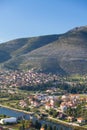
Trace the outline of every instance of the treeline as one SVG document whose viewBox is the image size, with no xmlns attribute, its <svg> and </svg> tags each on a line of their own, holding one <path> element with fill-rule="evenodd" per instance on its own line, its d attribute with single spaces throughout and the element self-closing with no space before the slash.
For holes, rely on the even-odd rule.
<svg viewBox="0 0 87 130">
<path fill-rule="evenodd" d="M 34 86 L 21 86 L 18 88 L 22 90 L 33 91 L 44 91 L 52 87 L 55 87 L 61 89 L 59 90 L 63 90 L 69 93 L 74 93 L 72 94 L 80 93 L 78 94 L 86 93 L 87 91 L 87 84 L 82 84 L 78 83 L 75 85 L 72 84 L 72 85 L 65 83 L 59 83 L 54 85 L 54 82 L 50 82 L 45 84 L 43 84 L 45 83 Z"/>
<path fill-rule="evenodd" d="M 80 93 L 78 94 L 86 93 L 87 91 L 87 84 L 82 84 L 70 85 L 66 83 L 62 83 L 64 84 L 58 84 L 57 87 L 68 92 L 69 93 L 74 93 L 72 94 Z"/>
<path fill-rule="evenodd" d="M 33 91 L 44 91 L 51 87 L 52 87 L 52 83 L 50 82 L 45 84 L 44 83 L 42 84 L 37 85 L 35 86 L 36 85 L 32 86 L 21 86 L 18 88 L 22 90 Z"/>
</svg>

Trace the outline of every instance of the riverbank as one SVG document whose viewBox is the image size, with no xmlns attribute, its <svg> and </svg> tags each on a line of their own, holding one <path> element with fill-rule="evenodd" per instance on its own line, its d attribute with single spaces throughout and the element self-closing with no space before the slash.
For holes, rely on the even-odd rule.
<svg viewBox="0 0 87 130">
<path fill-rule="evenodd" d="M 66 127 L 66 129 L 67 130 L 67 128 L 71 128 L 73 130 L 87 130 L 87 128 L 86 128 L 82 126 L 80 126 L 74 123 L 70 123 L 57 119 L 50 117 L 49 117 L 48 121 L 49 120 L 53 123 L 57 123 L 62 125 Z"/>
<path fill-rule="evenodd" d="M 30 115 L 33 113 L 24 111 L 18 109 L 12 108 L 8 106 L 5 106 L 0 104 L 1 108 L 0 107 L 1 114 L 7 114 L 8 115 L 9 113 L 10 116 L 19 117 L 21 116 L 22 118 L 24 114 L 25 116 L 26 121 L 28 119 L 30 119 Z M 47 119 L 42 118 L 44 119 L 39 119 L 33 115 L 32 118 L 33 121 L 35 122 L 37 119 L 39 123 L 40 121 L 41 124 L 45 124 L 49 125 L 53 127 L 56 126 L 56 127 L 61 129 L 62 127 L 63 129 L 64 130 L 73 130 L 71 126 L 67 125 L 66 125 L 62 122 L 61 124 L 58 120 L 57 122 L 55 121 L 51 121 L 53 120 L 46 118 Z"/>
<path fill-rule="evenodd" d="M 79 130 L 79 128 L 82 130 L 87 130 L 83 127 L 77 126 L 74 124 L 74 125 L 64 121 L 50 117 L 49 116 L 46 120 L 42 119 L 40 121 L 37 117 L 35 120 L 37 120 L 43 124 L 43 123 L 53 125 L 55 126 L 56 124 L 60 129 L 61 127 L 65 129 L 63 130 L 75 130 L 75 128 L 78 128 L 76 130 Z M 21 110 L 14 108 L 10 108 L 12 107 L 1 105 L 0 103 L 0 107 L 3 109 L 4 108 L 14 111 L 18 112 L 22 112 L 22 115 L 26 115 L 28 116 L 33 114 L 35 113 L 24 111 L 25 110 Z M 23 114 L 23 113 L 24 113 L 25 114 Z M 33 117 L 34 117 L 34 116 L 33 115 Z"/>
<path fill-rule="evenodd" d="M 35 113 L 33 112 L 28 112 L 24 110 L 21 110 L 7 106 L 5 106 L 1 104 L 0 103 L 0 107 L 6 108 L 19 112 L 23 112 L 23 113 L 31 115 Z M 65 124 L 66 125 L 70 125 L 70 123 L 57 119 L 50 117 L 46 118 L 49 120 L 57 121 L 55 122 L 60 123 L 64 125 Z"/>
<path fill-rule="evenodd" d="M 26 114 L 30 114 L 30 115 L 34 114 L 34 112 L 30 112 L 23 110 L 18 109 L 7 106 L 0 104 L 0 107 L 2 107 L 10 109 L 15 111 L 22 112 Z"/>
</svg>

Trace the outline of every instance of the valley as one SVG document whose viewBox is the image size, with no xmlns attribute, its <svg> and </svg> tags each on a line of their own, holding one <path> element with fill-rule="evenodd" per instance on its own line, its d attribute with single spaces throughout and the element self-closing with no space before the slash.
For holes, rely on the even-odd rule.
<svg viewBox="0 0 87 130">
<path fill-rule="evenodd" d="M 87 77 L 86 75 L 82 76 L 78 75 L 68 76 L 61 76 L 54 74 L 37 73 L 32 70 L 26 71 L 19 71 L 15 70 L 17 71 L 1 71 L 0 74 L 0 103 L 1 107 L 4 107 L 23 112 L 33 114 L 37 119 L 38 120 L 44 119 L 50 121 L 48 120 L 52 120 L 52 122 L 59 122 L 63 124 L 69 125 L 73 127 L 76 126 L 81 127 L 85 129 L 86 127 L 86 117 L 87 95 L 87 91 L 86 93 L 87 85 Z M 82 122 L 78 122 L 79 118 L 84 119 L 84 123 Z"/>
<path fill-rule="evenodd" d="M 76 130 L 80 129 L 83 130 L 87 129 L 87 26 L 81 26 L 83 27 L 78 27 L 71 30 L 63 34 L 48 35 L 36 37 L 25 38 L 17 39 L 0 44 L 0 102 L 1 110 L 12 111 L 10 110 L 21 112 L 28 114 L 32 114 L 31 117 L 35 117 L 39 124 L 39 128 L 35 126 L 30 118 L 27 120 L 23 118 L 16 124 L 14 124 L 14 130 L 25 129 L 30 126 L 25 124 L 29 124 L 33 129 L 37 130 L 47 126 L 42 125 L 47 125 L 47 121 L 52 123 L 48 123 L 48 129 L 52 129 L 50 124 L 55 122 L 59 129 L 64 130 L 68 129 L 71 130 Z M 13 115 L 6 113 L 6 115 L 2 112 L 0 117 L 3 118 L 10 116 L 17 116 Z M 3 126 L 8 129 L 8 125 Z M 11 124 L 9 127 L 11 128 Z"/>
</svg>

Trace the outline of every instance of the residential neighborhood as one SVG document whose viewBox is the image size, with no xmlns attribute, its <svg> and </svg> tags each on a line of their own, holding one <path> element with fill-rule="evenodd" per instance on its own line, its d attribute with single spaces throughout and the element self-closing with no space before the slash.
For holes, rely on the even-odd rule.
<svg viewBox="0 0 87 130">
<path fill-rule="evenodd" d="M 9 88 L 11 89 L 8 89 L 8 93 L 13 93 L 15 92 L 11 90 L 13 89 L 13 90 L 21 86 L 22 88 L 22 86 L 26 86 L 30 87 L 30 91 L 32 88 L 33 87 L 41 84 L 45 84 L 51 81 L 55 80 L 59 81 L 60 80 L 59 76 L 50 74 L 38 73 L 34 71 L 33 70 L 32 68 L 31 70 L 27 71 L 16 71 L 18 70 L 14 71 L 3 71 L 5 70 L 0 71 L 0 91 L 4 92 L 7 88 Z"/>
<path fill-rule="evenodd" d="M 61 76 L 54 74 L 48 74 L 35 72 L 32 68 L 32 70 L 24 71 L 17 71 L 19 70 L 13 71 L 0 71 L 0 105 L 4 106 L 9 107 L 12 109 L 14 109 L 30 113 L 31 114 L 37 118 L 38 120 L 42 119 L 45 120 L 60 121 L 68 125 L 75 126 L 82 126 L 87 128 L 87 94 L 85 93 L 82 94 L 70 93 L 67 91 L 71 89 L 69 85 L 72 85 L 72 90 L 75 89 L 73 86 L 77 85 L 77 81 L 71 81 L 71 79 L 66 78 L 68 77 L 61 78 Z M 86 75 L 84 80 L 87 78 Z M 31 118 L 32 120 L 32 115 Z"/>
<path fill-rule="evenodd" d="M 87 120 L 87 119 L 83 117 L 84 115 L 77 114 L 76 112 L 79 106 L 83 104 L 85 106 L 82 106 L 86 112 L 87 106 L 87 97 L 82 97 L 78 94 L 68 94 L 60 96 L 50 96 L 47 94 L 35 94 L 37 95 L 32 95 L 31 97 L 31 95 L 26 99 L 28 100 L 28 104 L 27 103 L 26 105 L 26 100 L 21 100 L 20 99 L 19 104 L 21 108 L 28 107 L 28 105 L 29 103 L 29 107 L 32 108 L 38 108 L 38 109 L 42 114 L 43 112 L 48 115 L 47 118 L 52 117 L 57 118 L 55 119 L 59 119 L 66 122 L 71 123 L 71 122 L 76 125 L 76 124 L 78 125 L 82 125 L 86 124 Z M 56 113 L 54 117 L 54 115 L 55 111 Z M 78 115 L 75 115 L 76 114 Z"/>
</svg>

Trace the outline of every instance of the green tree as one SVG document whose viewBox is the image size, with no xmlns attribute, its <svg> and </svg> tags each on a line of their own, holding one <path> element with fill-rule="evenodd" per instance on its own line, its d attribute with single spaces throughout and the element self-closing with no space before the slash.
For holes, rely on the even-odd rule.
<svg viewBox="0 0 87 130">
<path fill-rule="evenodd" d="M 55 110 L 53 113 L 53 118 L 57 117 L 58 114 Z"/>
<path fill-rule="evenodd" d="M 41 127 L 41 124 L 36 120 L 35 124 L 35 128 L 38 129 L 42 128 Z"/>
</svg>

